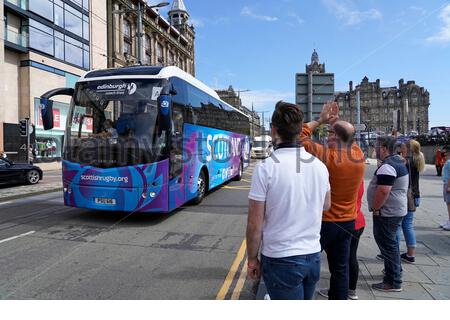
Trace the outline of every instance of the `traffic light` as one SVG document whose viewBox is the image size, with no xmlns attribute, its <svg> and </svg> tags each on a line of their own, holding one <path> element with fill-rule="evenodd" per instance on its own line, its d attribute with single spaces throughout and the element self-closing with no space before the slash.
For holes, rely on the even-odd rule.
<svg viewBox="0 0 450 320">
<path fill-rule="evenodd" d="M 22 121 L 21 119 L 19 123 L 20 129 L 20 136 L 24 137 L 28 136 L 28 120 L 24 119 Z"/>
</svg>

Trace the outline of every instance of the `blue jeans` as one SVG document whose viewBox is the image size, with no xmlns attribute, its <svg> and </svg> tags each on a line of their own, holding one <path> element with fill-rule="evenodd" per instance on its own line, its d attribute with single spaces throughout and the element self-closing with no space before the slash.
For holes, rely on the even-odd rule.
<svg viewBox="0 0 450 320">
<path fill-rule="evenodd" d="M 401 229 L 403 230 L 403 233 L 405 240 L 407 248 L 415 248 L 417 244 L 416 243 L 416 236 L 414 228 L 414 212 L 408 212 L 408 213 L 403 219 L 401 224 L 401 228 L 399 228 L 397 232 L 397 240 L 400 245 L 401 233 Z"/>
<path fill-rule="evenodd" d="M 311 300 L 314 294 L 316 284 L 320 278 L 320 252 L 314 254 L 297 256 L 282 258 L 270 258 L 262 255 L 261 261 L 263 278 L 269 295 L 272 300 Z"/>
<path fill-rule="evenodd" d="M 373 231 L 375 240 L 384 258 L 384 262 L 385 274 L 383 282 L 392 286 L 395 288 L 401 288 L 402 283 L 401 266 L 401 262 L 399 249 L 399 245 L 397 239 L 397 232 L 402 222 L 403 217 L 387 217 L 373 216 Z"/>
<path fill-rule="evenodd" d="M 355 227 L 355 221 L 350 221 L 348 222 L 322 222 L 321 237 L 321 242 L 322 250 L 326 250 L 329 268 L 331 275 L 328 296 L 329 294 L 329 300 L 347 300 L 348 296 L 349 282 L 349 271 L 350 249 L 351 240 Z"/>
</svg>

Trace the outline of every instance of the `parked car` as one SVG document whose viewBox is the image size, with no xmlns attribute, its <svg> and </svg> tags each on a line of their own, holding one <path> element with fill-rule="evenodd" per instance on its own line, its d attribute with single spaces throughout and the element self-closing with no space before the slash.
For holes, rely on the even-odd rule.
<svg viewBox="0 0 450 320">
<path fill-rule="evenodd" d="M 38 167 L 33 165 L 25 164 L 16 164 L 13 162 L 6 159 L 0 159 L 0 184 L 24 183 L 33 185 L 38 183 L 43 178 L 43 174 L 42 170 Z"/>
</svg>

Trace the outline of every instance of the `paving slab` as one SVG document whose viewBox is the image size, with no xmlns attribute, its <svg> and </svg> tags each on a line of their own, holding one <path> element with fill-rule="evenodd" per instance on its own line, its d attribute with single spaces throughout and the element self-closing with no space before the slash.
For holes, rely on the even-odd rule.
<svg viewBox="0 0 450 320">
<path fill-rule="evenodd" d="M 449 300 L 450 298 L 450 286 L 444 285 L 440 285 L 432 284 L 434 285 L 428 284 L 423 284 L 423 286 L 431 295 L 434 299 L 439 300 Z"/>
</svg>

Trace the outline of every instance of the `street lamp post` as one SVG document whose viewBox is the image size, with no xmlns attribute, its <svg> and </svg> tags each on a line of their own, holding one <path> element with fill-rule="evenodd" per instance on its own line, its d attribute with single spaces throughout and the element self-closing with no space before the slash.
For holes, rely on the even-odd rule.
<svg viewBox="0 0 450 320">
<path fill-rule="evenodd" d="M 238 90 L 234 92 L 237 92 L 238 96 L 239 110 L 242 106 L 240 95 L 241 93 L 250 92 L 252 91 L 248 89 L 244 90 Z"/>
<path fill-rule="evenodd" d="M 165 7 L 171 4 L 167 2 L 162 2 L 158 4 L 149 6 L 145 5 L 142 8 L 140 1 L 138 1 L 138 5 L 137 9 L 115 10 L 111 13 L 116 14 L 133 13 L 137 14 L 137 33 L 136 35 L 138 48 L 137 53 L 138 64 L 142 64 L 143 50 L 142 44 L 143 42 L 143 37 L 145 34 L 143 31 L 143 13 L 146 9 L 159 8 Z M 114 36 L 114 29 L 113 31 L 113 38 Z"/>
</svg>

